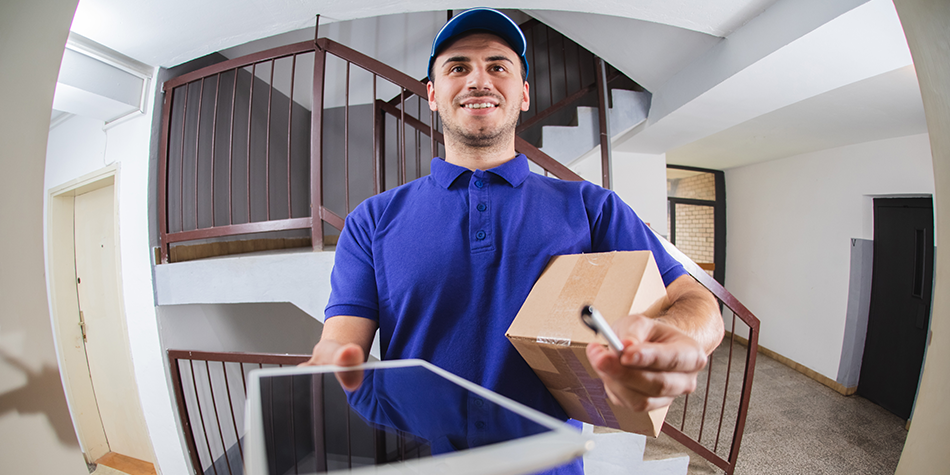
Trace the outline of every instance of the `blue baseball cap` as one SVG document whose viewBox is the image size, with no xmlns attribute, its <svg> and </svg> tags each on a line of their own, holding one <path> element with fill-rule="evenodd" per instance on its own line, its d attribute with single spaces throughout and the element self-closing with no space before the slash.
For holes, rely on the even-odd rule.
<svg viewBox="0 0 950 475">
<path fill-rule="evenodd" d="M 525 70 L 524 76 L 527 77 L 528 65 L 525 55 L 526 49 L 526 40 L 521 30 L 516 23 L 504 14 L 497 10 L 489 8 L 473 8 L 456 15 L 447 22 L 436 36 L 433 42 L 427 69 L 427 74 L 431 82 L 432 78 L 432 67 L 436 57 L 452 40 L 462 34 L 475 30 L 482 30 L 497 35 L 507 42 L 512 49 L 519 57 Z"/>
</svg>

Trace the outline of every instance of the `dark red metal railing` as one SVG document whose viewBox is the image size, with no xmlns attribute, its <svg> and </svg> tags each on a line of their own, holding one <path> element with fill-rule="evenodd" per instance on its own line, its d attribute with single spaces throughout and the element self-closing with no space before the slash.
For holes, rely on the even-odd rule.
<svg viewBox="0 0 950 475">
<path fill-rule="evenodd" d="M 164 86 L 163 124 L 159 148 L 159 220 L 163 261 L 167 262 L 171 244 L 227 236 L 311 228 L 311 218 L 294 209 L 306 209 L 309 204 L 309 190 L 294 186 L 294 168 L 307 169 L 308 152 L 294 154 L 294 116 L 300 57 L 314 57 L 312 42 L 303 42 L 220 63 L 170 80 Z M 280 108 L 286 107 L 285 155 L 276 158 L 275 141 L 275 74 L 281 70 L 279 63 L 287 63 L 290 86 L 287 95 L 280 94 Z M 285 169 L 279 181 L 271 172 L 280 165 Z M 272 198 L 284 202 L 286 209 L 276 210 Z M 262 87 L 267 87 L 264 102 L 259 97 Z M 266 70 L 266 81 L 260 78 L 259 69 Z M 263 107 L 264 114 L 254 113 Z"/>
<path fill-rule="evenodd" d="M 758 346 L 759 320 L 746 307 L 699 265 L 670 243 L 664 242 L 666 248 L 687 270 L 696 280 L 716 296 L 723 310 L 728 336 L 709 358 L 705 378 L 698 378 L 698 388 L 693 394 L 702 396 L 701 405 L 691 404 L 689 395 L 675 400 L 662 427 L 662 431 L 730 475 L 735 471 L 749 405 Z M 744 361 L 738 368 L 732 363 L 740 356 Z M 724 438 L 728 443 L 719 444 Z M 748 337 L 740 337 L 742 332 Z"/>
<path fill-rule="evenodd" d="M 423 105 L 427 98 L 424 84 L 383 63 L 326 38 L 278 48 L 219 63 L 165 82 L 159 167 L 159 226 L 162 262 L 168 262 L 172 244 L 265 233 L 298 231 L 311 237 L 314 249 L 323 249 L 324 223 L 338 230 L 355 203 L 387 188 L 387 175 L 398 185 L 425 173 L 422 155 L 436 156 L 442 143 L 437 117 Z M 533 88 L 534 112 L 527 114 L 517 130 L 522 134 L 619 75 L 597 81 L 597 58 L 570 40 L 534 20 L 525 24 L 531 57 L 545 57 L 548 64 L 561 67 L 548 70 L 535 66 L 532 75 L 547 88 Z M 357 71 L 370 74 L 372 95 L 373 119 L 352 125 L 352 77 Z M 515 147 L 552 176 L 575 181 L 582 179 L 523 139 Z M 354 190 L 364 175 L 351 173 L 355 155 L 373 160 L 373 185 L 370 194 Z M 326 137 L 327 100 L 343 111 L 341 136 Z M 327 89 L 328 58 L 344 61 L 343 88 Z M 365 153 L 352 151 L 353 134 L 362 130 L 371 130 L 372 150 Z M 383 101 L 376 95 L 394 87 L 401 91 L 393 100 Z M 387 137 L 396 142 L 394 160 L 387 151 Z M 342 142 L 342 149 L 327 155 L 327 145 Z M 396 126 L 387 131 L 386 113 L 396 118 Z M 412 140 L 414 161 L 409 159 L 407 143 Z M 327 164 L 342 159 L 342 164 L 333 163 L 334 173 L 328 174 Z M 414 129 L 415 138 L 407 138 L 406 127 Z M 343 189 L 330 192 L 340 182 Z M 281 77 L 286 84 L 275 84 Z"/>
<path fill-rule="evenodd" d="M 353 468 L 365 465 L 367 461 L 356 456 L 370 454 L 374 465 L 417 458 L 426 454 L 428 449 L 420 439 L 398 432 L 388 433 L 386 429 L 370 426 L 345 403 L 346 395 L 330 373 L 312 378 L 309 385 L 290 395 L 278 398 L 262 384 L 261 408 L 264 419 L 264 438 L 274 456 L 266 460 L 273 473 L 320 473 L 343 468 Z M 183 432 L 194 474 L 215 475 L 239 475 L 244 473 L 243 431 L 245 426 L 244 409 L 247 398 L 247 374 L 256 368 L 294 366 L 309 359 L 310 355 L 285 355 L 250 353 L 232 353 L 168 350 L 170 369 Z M 311 427 L 295 428 L 295 419 Z M 330 415 L 337 425 L 327 423 Z"/>
<path fill-rule="evenodd" d="M 214 473 L 243 474 L 243 450 L 241 445 L 243 424 L 237 421 L 242 420 L 247 391 L 246 375 L 256 368 L 291 366 L 307 361 L 310 355 L 284 355 L 241 353 L 221 353 L 194 351 L 168 350 L 169 366 L 181 423 L 188 451 L 195 473 Z M 238 457 L 233 457 L 236 449 Z"/>
</svg>

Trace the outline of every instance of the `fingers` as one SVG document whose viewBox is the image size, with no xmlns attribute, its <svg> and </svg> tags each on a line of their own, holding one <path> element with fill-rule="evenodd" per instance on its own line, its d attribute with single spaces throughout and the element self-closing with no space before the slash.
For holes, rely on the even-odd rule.
<svg viewBox="0 0 950 475">
<path fill-rule="evenodd" d="M 602 380 L 608 396 L 614 404 L 638 411 L 647 411 L 670 405 L 675 397 L 693 392 L 696 387 L 696 372 L 684 373 L 665 371 L 654 371 L 628 367 L 623 365 L 615 352 L 597 343 L 591 343 L 587 348 L 588 359 Z"/>
<path fill-rule="evenodd" d="M 354 343 L 340 344 L 334 341 L 326 340 L 317 344 L 314 348 L 312 357 L 306 362 L 300 364 L 299 366 L 313 366 L 330 365 L 346 367 L 361 365 L 365 360 L 365 356 L 362 347 Z M 351 391 L 358 389 L 362 382 L 363 374 L 362 370 L 337 372 L 336 377 L 344 389 Z"/>
<path fill-rule="evenodd" d="M 707 362 L 707 357 L 700 347 L 693 340 L 658 344 L 646 343 L 638 345 L 632 342 L 626 343 L 626 348 L 620 359 L 621 364 L 628 367 L 633 367 L 655 371 L 696 372 L 704 368 Z"/>
<path fill-rule="evenodd" d="M 668 406 L 675 397 L 695 391 L 697 373 L 706 366 L 707 358 L 698 343 L 674 327 L 642 316 L 631 316 L 616 322 L 615 326 L 625 344 L 625 351 L 621 355 L 596 342 L 587 346 L 587 356 L 592 366 L 604 382 L 607 395 L 614 404 L 640 411 L 646 411 Z"/>
<path fill-rule="evenodd" d="M 364 361 L 363 349 L 358 345 L 351 343 L 338 348 L 334 355 L 332 364 L 345 367 L 361 365 Z M 353 391 L 359 388 L 362 382 L 363 374 L 362 370 L 337 372 L 336 377 L 345 390 Z"/>
<path fill-rule="evenodd" d="M 632 315 L 616 322 L 617 332 L 626 345 L 620 360 L 623 365 L 656 371 L 693 372 L 699 371 L 706 365 L 707 357 L 701 346 L 694 340 L 673 326 L 639 315 Z"/>
</svg>

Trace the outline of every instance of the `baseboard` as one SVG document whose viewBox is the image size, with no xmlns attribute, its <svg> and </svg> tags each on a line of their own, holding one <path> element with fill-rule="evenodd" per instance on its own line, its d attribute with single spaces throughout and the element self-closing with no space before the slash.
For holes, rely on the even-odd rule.
<svg viewBox="0 0 950 475">
<path fill-rule="evenodd" d="M 129 475 L 157 475 L 153 464 L 145 461 L 113 452 L 110 452 L 105 455 L 96 461 L 96 465 L 103 465 Z"/>
<path fill-rule="evenodd" d="M 849 396 L 856 393 L 858 387 L 847 387 L 813 370 L 767 348 L 759 345 L 758 352 L 771 358 L 820 383 L 845 396 Z M 735 341 L 744 346 L 748 346 L 748 340 L 738 335 L 733 335 L 727 331 L 725 338 L 733 337 Z"/>
</svg>

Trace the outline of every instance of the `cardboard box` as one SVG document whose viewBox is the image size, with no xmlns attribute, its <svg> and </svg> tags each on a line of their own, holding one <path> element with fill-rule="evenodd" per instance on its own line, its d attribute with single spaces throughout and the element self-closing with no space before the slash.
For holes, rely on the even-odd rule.
<svg viewBox="0 0 950 475">
<path fill-rule="evenodd" d="M 508 338 L 541 379 L 570 417 L 593 424 L 656 437 L 659 433 L 668 408 L 663 408 L 648 412 L 637 412 L 615 405 L 607 398 L 603 384 L 588 362 L 585 348 L 593 340 L 606 344 L 606 340 L 586 326 L 580 318 L 581 307 L 590 303 L 598 309 L 609 323 L 629 314 L 639 313 L 654 317 L 669 305 L 665 286 L 650 250 L 556 256 L 552 259 L 536 283 L 506 334 Z"/>
</svg>

